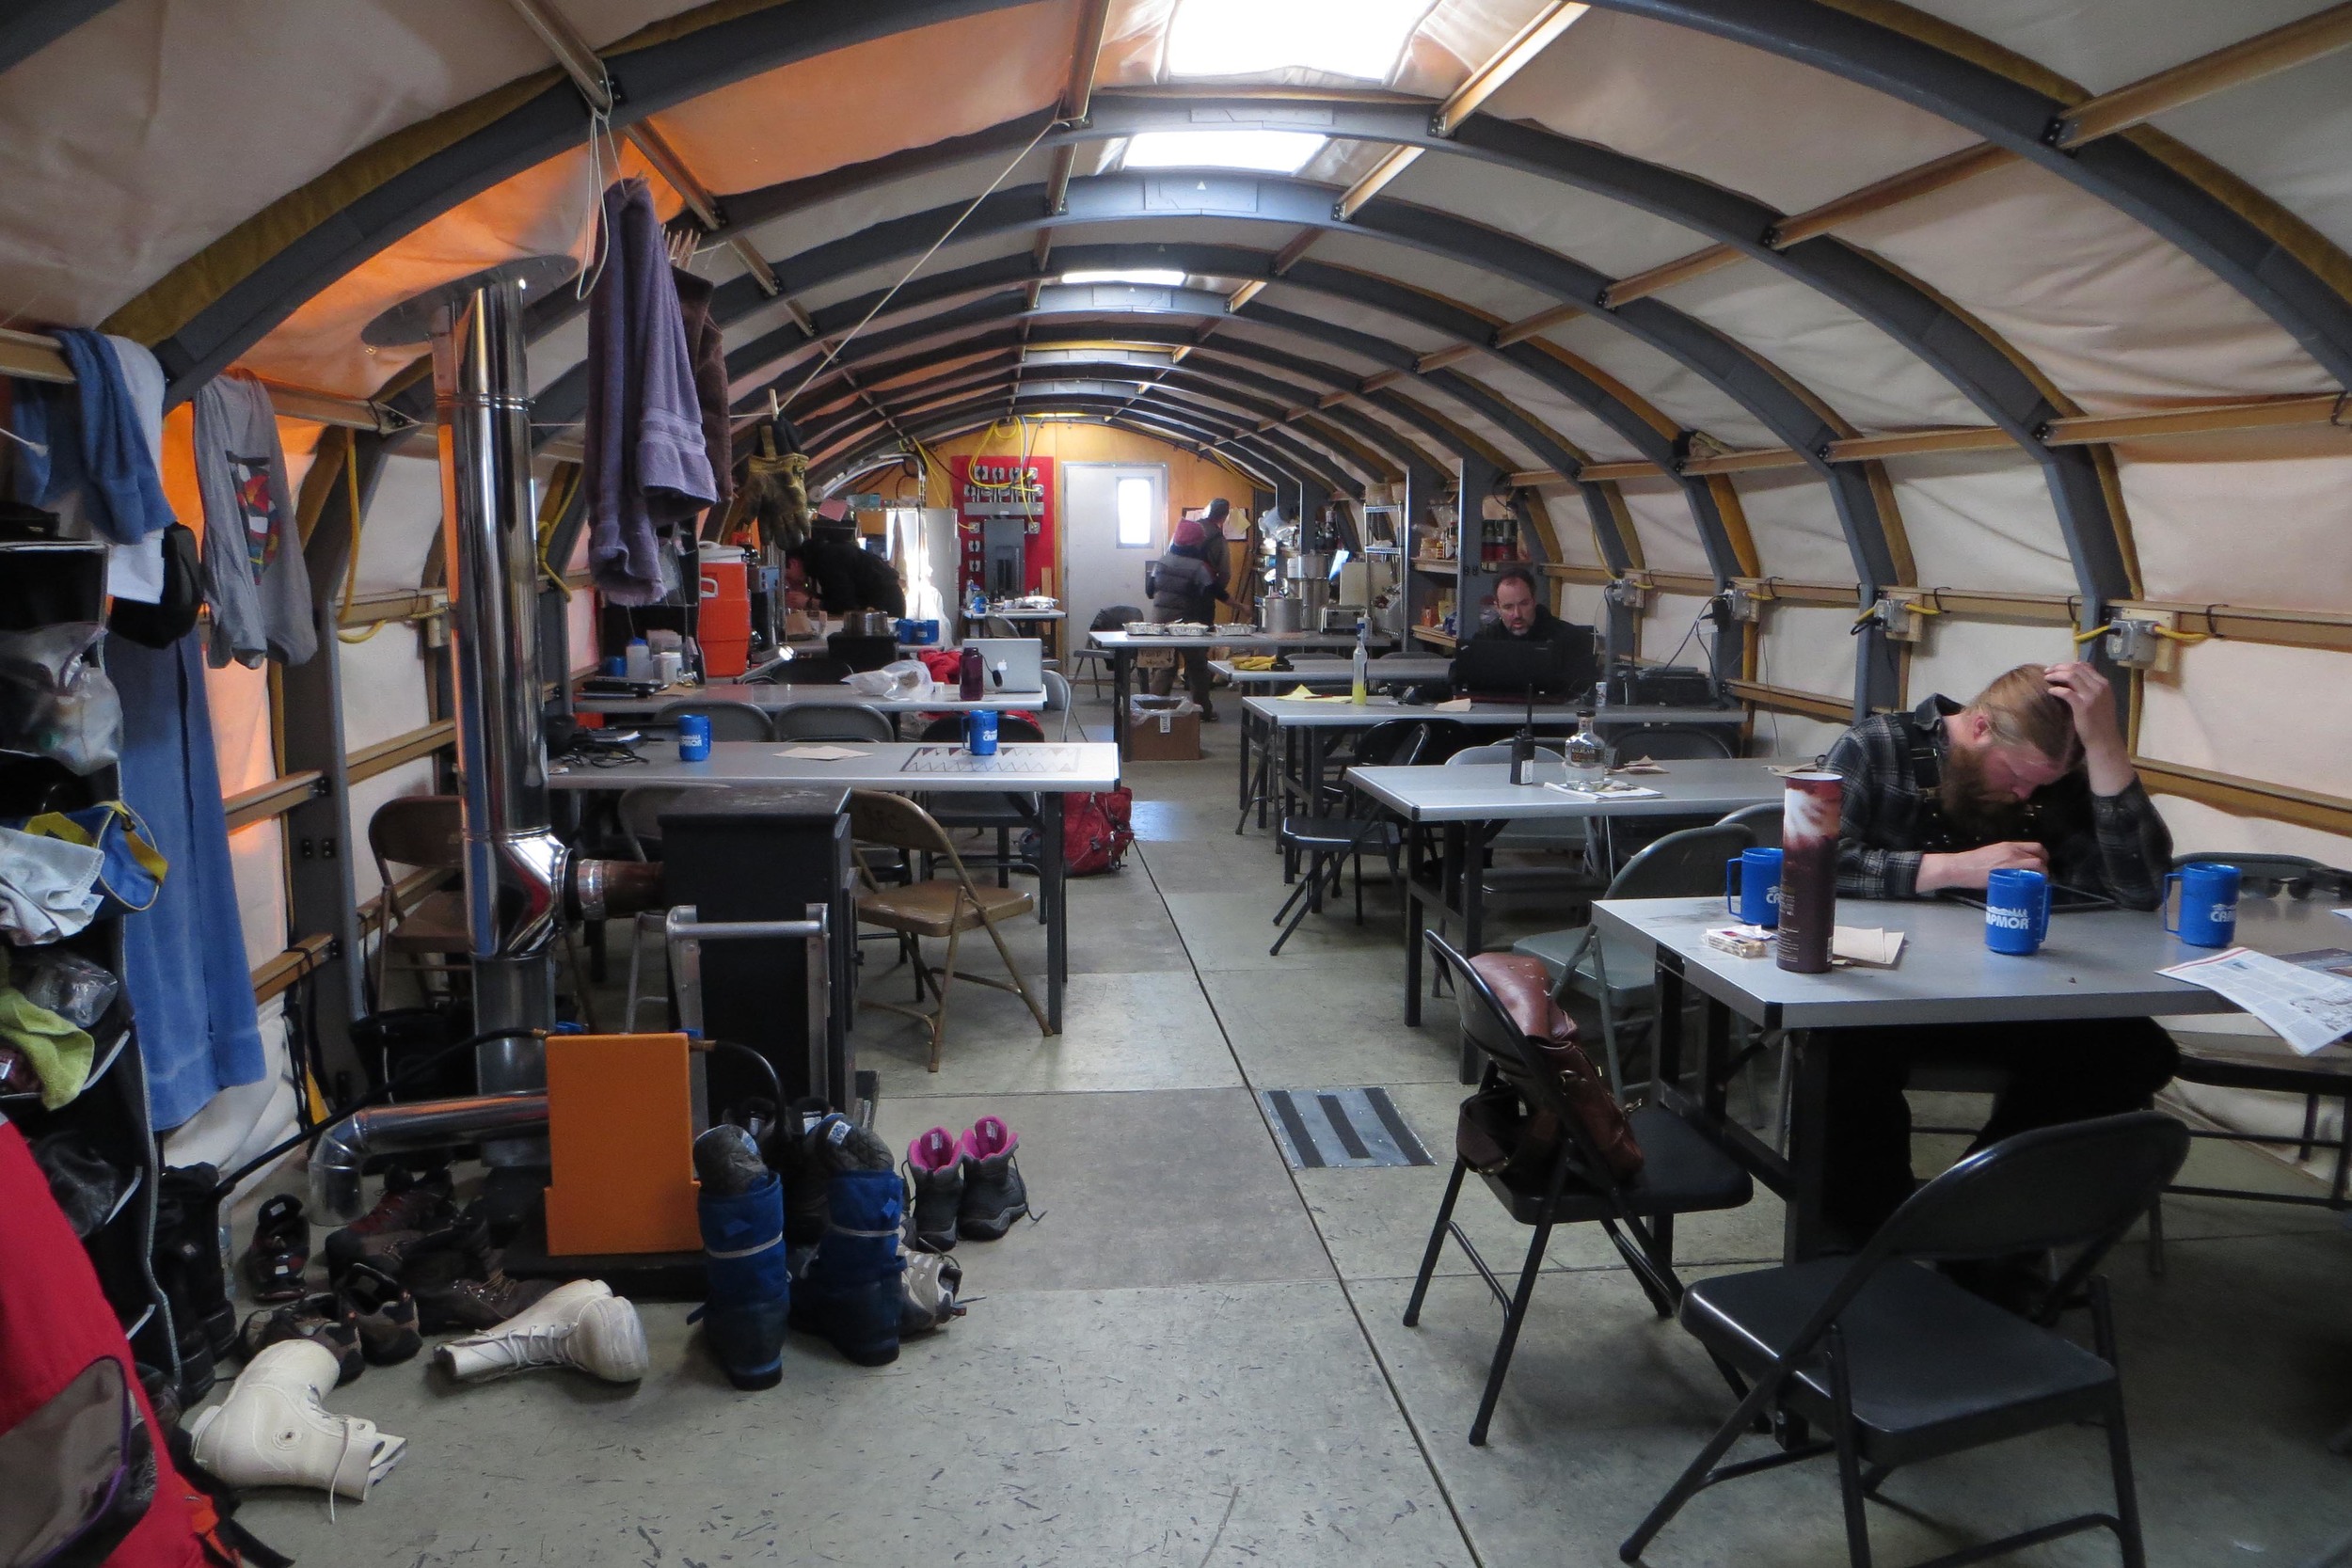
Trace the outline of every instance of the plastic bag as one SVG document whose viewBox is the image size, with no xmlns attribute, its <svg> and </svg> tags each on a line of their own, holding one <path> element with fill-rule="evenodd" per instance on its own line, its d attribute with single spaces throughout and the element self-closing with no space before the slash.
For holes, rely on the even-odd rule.
<svg viewBox="0 0 2352 1568">
<path fill-rule="evenodd" d="M 119 761 L 122 718 L 119 696 L 104 671 L 87 656 L 106 629 L 102 623 L 74 621 L 22 632 L 0 632 L 0 751 L 52 758 L 76 774 L 86 776 Z"/>
<path fill-rule="evenodd" d="M 926 664 L 909 659 L 895 661 L 877 670 L 854 673 L 847 678 L 847 683 L 861 695 L 881 699 L 913 699 L 925 695 L 930 684 L 930 675 Z"/>
<path fill-rule="evenodd" d="M 27 1000 L 86 1031 L 94 1027 L 119 992 L 119 981 L 107 969 L 70 953 L 51 950 L 33 959 L 19 959 L 17 976 L 19 988 Z"/>
</svg>

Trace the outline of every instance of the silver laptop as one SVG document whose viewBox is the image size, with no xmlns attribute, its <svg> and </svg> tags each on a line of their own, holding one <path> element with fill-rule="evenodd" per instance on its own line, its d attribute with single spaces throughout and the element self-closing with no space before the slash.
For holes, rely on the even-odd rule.
<svg viewBox="0 0 2352 1568">
<path fill-rule="evenodd" d="M 1042 641 L 1035 638 L 969 638 L 963 645 L 978 649 L 983 662 L 984 683 L 989 690 L 1024 693 L 1042 691 Z"/>
</svg>

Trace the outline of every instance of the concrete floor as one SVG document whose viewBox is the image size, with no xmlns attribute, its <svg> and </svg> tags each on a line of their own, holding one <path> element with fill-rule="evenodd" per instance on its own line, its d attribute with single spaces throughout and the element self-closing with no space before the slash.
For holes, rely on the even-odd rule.
<svg viewBox="0 0 2352 1568">
<path fill-rule="evenodd" d="M 319 1494 L 258 1495 L 241 1521 L 307 1563 L 408 1568 L 512 1564 L 1170 1565 L 1187 1568 L 1601 1564 L 1725 1412 L 1726 1393 L 1686 1335 L 1656 1321 L 1597 1232 L 1575 1228 L 1556 1238 L 1486 1448 L 1465 1443 L 1500 1315 L 1451 1248 L 1417 1330 L 1398 1323 L 1446 1168 L 1289 1171 L 1250 1091 L 1378 1084 L 1442 1160 L 1459 1096 L 1450 1004 L 1404 1027 L 1395 901 L 1375 892 L 1371 924 L 1313 917 L 1278 960 L 1265 953 L 1282 884 L 1269 840 L 1233 835 L 1232 724 L 1209 730 L 1210 761 L 1133 768 L 1142 841 L 1121 874 L 1073 885 L 1067 1030 L 1045 1040 L 1013 996 L 961 988 L 941 1072 L 929 1075 L 915 1026 L 869 1011 L 858 1026 L 861 1063 L 882 1072 L 881 1129 L 894 1143 L 994 1112 L 1019 1131 L 1037 1218 L 998 1243 L 960 1246 L 970 1314 L 872 1372 L 796 1338 L 780 1389 L 737 1394 L 700 1354 L 683 1306 L 645 1306 L 654 1372 L 634 1389 L 563 1373 L 456 1389 L 416 1364 L 374 1370 L 327 1402 L 410 1439 L 407 1456 L 367 1504 L 328 1512 Z M 2137 1243 L 2113 1260 L 2133 1438 L 2153 1564 L 2299 1563 L 2352 1528 L 2352 1464 L 2323 1446 L 2352 1412 L 2352 1245 L 2330 1215 L 2247 1203 L 2173 1201 L 2169 1277 L 2150 1279 Z M 1881 1562 L 1900 1563 L 2059 1514 L 2109 1506 L 2098 1434 L 2070 1429 L 1906 1472 L 1871 1515 Z M 1804 1465 L 1705 1494 L 1650 1548 L 1649 1563 L 1775 1568 L 1844 1561 L 1834 1478 Z M 1677 1250 L 1692 1275 L 1773 1261 L 1779 1210 L 1762 1191 L 1748 1209 L 1683 1223 Z M 2239 1147 L 2203 1142 L 2192 1161 L 2203 1179 L 2291 1187 L 2303 1178 Z M 1462 1214 L 1480 1243 L 1516 1259 L 1524 1238 L 1474 1189 Z M 2107 1539 L 2083 1536 L 2016 1559 L 2042 1565 L 2115 1562 Z M 1041 976 L 1041 932 L 1019 934 L 1015 954 Z M 1958 1143 L 1922 1138 L 1923 1168 Z"/>
</svg>

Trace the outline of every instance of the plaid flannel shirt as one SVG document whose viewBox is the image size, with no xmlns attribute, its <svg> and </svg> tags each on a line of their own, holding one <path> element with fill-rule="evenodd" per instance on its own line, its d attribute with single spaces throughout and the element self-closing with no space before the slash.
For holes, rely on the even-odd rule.
<svg viewBox="0 0 2352 1568">
<path fill-rule="evenodd" d="M 1849 729 L 1827 752 L 1826 765 L 1843 776 L 1837 890 L 1841 895 L 1870 898 L 1915 898 L 1925 814 L 1907 754 L 1914 728 L 1932 726 L 1939 763 L 1947 752 L 1940 721 L 1961 707 L 1939 694 L 1910 714 L 1878 714 Z M 2119 796 L 2097 797 L 2079 769 L 2036 792 L 2037 837 L 2048 851 L 2051 879 L 2058 884 L 2102 895 L 2127 908 L 2151 911 L 2159 905 L 2171 858 L 2170 834 L 2137 779 Z"/>
</svg>

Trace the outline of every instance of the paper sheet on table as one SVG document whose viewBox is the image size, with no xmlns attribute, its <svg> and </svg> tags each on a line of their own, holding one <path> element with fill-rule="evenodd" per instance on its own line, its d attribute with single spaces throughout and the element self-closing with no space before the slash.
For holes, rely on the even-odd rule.
<svg viewBox="0 0 2352 1568">
<path fill-rule="evenodd" d="M 2352 979 L 2243 948 L 2232 948 L 2212 957 L 2159 970 L 2159 974 L 2203 987 L 2233 1002 L 2274 1031 L 2301 1055 L 2311 1055 L 2352 1032 Z"/>
<path fill-rule="evenodd" d="M 1877 967 L 1892 967 L 1897 964 L 1906 940 L 1906 933 L 1900 931 L 1836 926 L 1833 929 L 1832 956 L 1854 963 Z"/>
<path fill-rule="evenodd" d="M 1289 692 L 1281 694 L 1285 700 L 1332 703 L 1337 702 L 1350 702 L 1353 694 L 1322 693 L 1313 691 L 1302 684 Z"/>
<path fill-rule="evenodd" d="M 1664 774 L 1669 770 L 1651 757 L 1645 756 L 1615 766 L 1610 769 L 1612 774 Z"/>
<path fill-rule="evenodd" d="M 1625 785 L 1612 783 L 1597 788 L 1588 788 L 1545 780 L 1541 787 L 1584 801 L 1662 798 L 1663 792 L 1658 789 L 1638 785 Z"/>
<path fill-rule="evenodd" d="M 803 745 L 785 749 L 776 753 L 780 756 L 803 760 L 823 761 L 843 760 L 865 757 L 871 753 L 861 748 L 823 745 Z"/>
<path fill-rule="evenodd" d="M 2333 912 L 2340 917 L 2352 921 L 2352 907 L 2335 909 Z"/>
<path fill-rule="evenodd" d="M 1473 706 L 1473 700 L 1468 697 L 1458 697 L 1434 705 L 1433 711 L 1443 712 L 1470 712 Z"/>
</svg>

